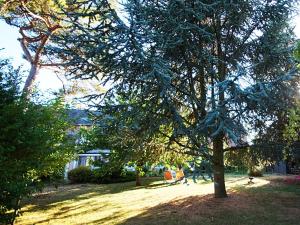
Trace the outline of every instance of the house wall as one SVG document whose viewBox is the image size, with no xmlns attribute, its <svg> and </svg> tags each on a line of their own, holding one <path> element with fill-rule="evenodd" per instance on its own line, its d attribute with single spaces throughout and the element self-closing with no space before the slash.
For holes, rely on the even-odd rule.
<svg viewBox="0 0 300 225">
<path fill-rule="evenodd" d="M 90 166 L 92 170 L 93 169 L 96 168 L 91 165 L 90 164 L 91 161 L 98 160 L 100 159 L 105 162 L 109 162 L 108 161 L 106 157 L 105 159 L 102 154 L 107 155 L 111 151 L 107 150 L 92 150 L 87 153 L 79 154 L 77 158 L 68 163 L 67 164 L 65 167 L 64 177 L 67 181 L 67 175 L 69 171 L 76 168 L 80 166 Z M 98 152 L 101 152 L 101 154 Z"/>
</svg>

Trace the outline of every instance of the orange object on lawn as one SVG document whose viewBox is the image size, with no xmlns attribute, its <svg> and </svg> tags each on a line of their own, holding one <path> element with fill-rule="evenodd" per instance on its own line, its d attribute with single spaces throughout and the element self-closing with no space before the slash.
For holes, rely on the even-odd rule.
<svg viewBox="0 0 300 225">
<path fill-rule="evenodd" d="M 173 178 L 171 172 L 172 171 L 166 171 L 165 170 L 164 175 L 165 180 L 172 180 Z"/>
<path fill-rule="evenodd" d="M 176 180 L 182 180 L 184 178 L 184 174 L 182 170 L 178 170 L 177 172 L 176 170 Z"/>
</svg>

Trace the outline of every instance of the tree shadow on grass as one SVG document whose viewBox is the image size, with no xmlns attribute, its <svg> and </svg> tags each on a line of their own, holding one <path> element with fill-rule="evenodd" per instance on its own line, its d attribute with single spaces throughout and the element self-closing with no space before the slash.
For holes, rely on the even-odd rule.
<svg viewBox="0 0 300 225">
<path fill-rule="evenodd" d="M 39 210 L 46 210 L 60 204 L 64 204 L 65 201 L 73 201 L 86 200 L 98 196 L 109 194 L 116 194 L 122 192 L 146 188 L 150 189 L 155 188 L 164 187 L 163 182 L 157 182 L 161 178 L 148 178 L 143 181 L 144 186 L 135 186 L 135 182 L 129 182 L 110 184 L 82 184 L 66 185 L 60 186 L 56 189 L 51 189 L 45 192 L 38 193 L 29 199 L 25 199 L 23 203 L 23 208 L 30 204 L 30 206 L 26 209 L 22 212 L 33 212 Z"/>
<path fill-rule="evenodd" d="M 58 220 L 66 218 L 73 217 L 80 215 L 84 215 L 86 213 L 90 213 L 92 211 L 96 210 L 100 210 L 106 206 L 101 206 L 103 207 L 93 207 L 92 209 L 81 211 L 77 213 L 76 213 L 72 211 L 73 209 L 71 208 L 68 210 L 62 210 L 58 213 L 51 215 L 51 217 L 44 219 L 39 220 L 34 223 L 35 224 L 39 224 L 52 222 L 52 224 L 55 224 L 55 220 Z M 74 210 L 78 209 L 77 206 Z"/>
<path fill-rule="evenodd" d="M 275 187 L 273 181 L 269 184 L 259 187 L 251 187 L 250 190 L 235 190 L 229 191 L 229 197 L 222 199 L 214 199 L 213 195 L 197 196 L 193 196 L 181 199 L 177 199 L 148 209 L 143 213 L 129 219 L 119 224 L 126 225 L 151 225 L 162 224 L 166 225 L 170 224 L 213 225 L 255 225 L 259 224 L 270 225 L 298 225 L 300 220 L 300 198 L 297 198 L 297 192 L 294 186 L 292 189 L 294 190 L 293 195 L 285 195 L 292 190 L 280 185 Z M 270 192 L 271 188 L 274 191 Z"/>
<path fill-rule="evenodd" d="M 120 224 L 126 225 L 157 224 L 205 224 L 209 225 L 214 223 L 218 217 L 223 216 L 227 213 L 224 211 L 230 212 L 228 206 L 233 199 L 237 198 L 237 195 L 233 195 L 226 199 L 214 199 L 212 195 L 208 195 L 204 196 L 193 196 L 182 199 L 179 199 L 156 206 L 152 208 L 148 209 L 143 213 L 135 217 L 131 218 L 125 221 Z M 224 224 L 223 222 L 218 224 Z"/>
<path fill-rule="evenodd" d="M 49 209 L 57 207 L 60 210 L 51 214 L 46 218 L 39 218 L 34 224 L 49 223 L 58 224 L 62 219 L 77 218 L 81 215 L 88 215 L 98 211 L 109 212 L 102 215 L 97 214 L 94 218 L 89 216 L 85 224 L 117 224 L 120 220 L 119 224 L 131 225 L 138 224 L 176 224 L 235 225 L 245 224 L 284 225 L 298 225 L 300 218 L 300 199 L 295 190 L 295 186 L 288 186 L 283 183 L 276 183 L 272 181 L 267 185 L 259 187 L 247 186 L 243 185 L 229 192 L 229 197 L 225 199 L 214 199 L 212 195 L 186 197 L 182 199 L 177 199 L 149 208 L 145 208 L 143 213 L 131 218 L 124 220 L 128 216 L 126 211 L 119 210 L 118 205 L 103 201 L 99 201 L 92 197 L 99 196 L 103 196 L 107 194 L 116 194 L 125 191 L 129 191 L 142 188 L 147 189 L 167 188 L 168 184 L 164 184 L 162 180 L 150 179 L 143 183 L 147 186 L 135 187 L 133 182 L 105 185 L 69 185 L 64 187 L 60 187 L 56 192 L 51 192 L 38 196 L 31 200 L 30 207 L 25 211 L 30 212 Z M 73 225 L 77 223 L 71 220 Z M 130 198 L 128 204 L 130 204 Z"/>
</svg>

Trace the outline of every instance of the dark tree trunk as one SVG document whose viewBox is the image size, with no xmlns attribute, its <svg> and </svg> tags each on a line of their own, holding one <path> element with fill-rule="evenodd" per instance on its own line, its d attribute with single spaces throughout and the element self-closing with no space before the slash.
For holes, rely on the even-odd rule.
<svg viewBox="0 0 300 225">
<path fill-rule="evenodd" d="M 15 205 L 11 221 L 10 220 L 10 225 L 14 225 L 16 219 L 19 213 L 21 198 L 22 197 L 18 197 L 16 200 L 16 205 Z"/>
<path fill-rule="evenodd" d="M 222 137 L 217 137 L 213 142 L 213 162 L 214 182 L 214 190 L 215 198 L 222 198 L 227 197 L 226 188 L 225 189 L 224 169 L 224 158 L 223 145 L 223 141 Z"/>
<path fill-rule="evenodd" d="M 142 185 L 141 182 L 140 175 L 140 171 L 138 170 L 136 170 L 136 186 L 141 186 Z"/>
</svg>

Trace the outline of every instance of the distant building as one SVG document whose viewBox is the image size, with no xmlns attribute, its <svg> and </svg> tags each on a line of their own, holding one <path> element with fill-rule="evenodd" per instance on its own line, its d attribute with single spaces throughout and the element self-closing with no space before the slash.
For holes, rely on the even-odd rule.
<svg viewBox="0 0 300 225">
<path fill-rule="evenodd" d="M 65 171 L 64 175 L 66 180 L 67 178 L 67 173 L 71 170 L 76 168 L 80 166 L 89 166 L 92 168 L 94 168 L 92 161 L 98 161 L 107 162 L 110 151 L 111 150 L 105 149 L 94 149 L 83 153 L 78 154 L 75 159 L 69 162 L 65 167 Z M 92 126 L 92 122 L 89 116 L 89 110 L 72 109 L 68 111 L 68 116 L 70 120 L 74 123 L 75 129 L 71 131 L 70 132 L 71 135 L 75 135 L 79 130 L 81 128 L 88 128 Z M 80 142 L 80 139 L 76 141 Z"/>
<path fill-rule="evenodd" d="M 97 167 L 94 167 L 92 162 L 96 161 L 107 162 L 108 162 L 108 157 L 110 153 L 110 150 L 106 149 L 93 149 L 95 150 L 91 150 L 84 153 L 78 154 L 78 156 L 73 160 L 68 163 L 67 164 L 65 167 L 65 172 L 64 176 L 66 180 L 67 179 L 67 175 L 69 171 L 76 168 L 80 166 L 89 166 L 93 169 Z"/>
</svg>

